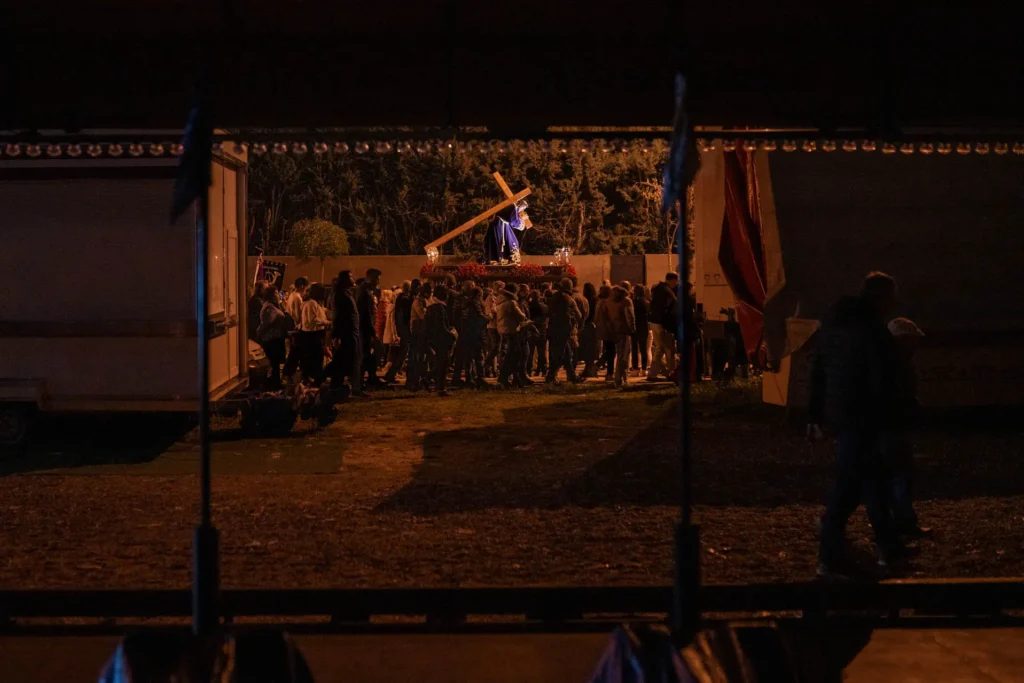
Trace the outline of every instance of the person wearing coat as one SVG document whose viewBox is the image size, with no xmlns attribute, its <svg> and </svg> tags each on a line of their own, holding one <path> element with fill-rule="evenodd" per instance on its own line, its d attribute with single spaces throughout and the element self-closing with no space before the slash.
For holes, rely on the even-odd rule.
<svg viewBox="0 0 1024 683">
<path fill-rule="evenodd" d="M 336 388 L 341 386 L 345 378 L 349 379 L 353 395 L 362 395 L 362 370 L 360 335 L 360 319 L 354 293 L 354 284 L 351 271 L 344 270 L 339 272 L 333 304 L 334 312 L 332 323 L 333 357 L 327 373 L 331 380 L 331 387 Z"/>
<path fill-rule="evenodd" d="M 529 318 L 537 328 L 537 334 L 529 343 L 527 350 L 527 363 L 526 372 L 527 376 L 532 374 L 534 356 L 536 356 L 536 374 L 540 376 L 546 375 L 547 369 L 547 354 L 546 343 L 549 309 L 540 291 L 535 290 L 530 293 L 528 305 Z"/>
<path fill-rule="evenodd" d="M 503 355 L 498 380 L 500 386 L 508 387 L 508 378 L 516 374 L 516 364 L 522 364 L 522 354 L 519 348 L 519 339 L 516 335 L 521 323 L 528 318 L 517 300 L 515 285 L 509 283 L 504 291 L 499 293 L 496 306 L 497 330 L 501 338 Z"/>
<path fill-rule="evenodd" d="M 439 285 L 427 305 L 424 321 L 425 337 L 435 359 L 435 384 L 439 396 L 449 396 L 446 387 L 448 369 L 450 365 L 450 354 L 451 348 L 458 336 L 450 325 L 448 315 L 448 301 L 450 293 L 447 287 L 443 285 Z"/>
<path fill-rule="evenodd" d="M 649 327 L 648 320 L 649 302 L 646 288 L 641 284 L 636 284 L 633 291 L 633 302 L 636 330 L 632 338 L 632 370 L 646 376 L 649 362 Z"/>
<path fill-rule="evenodd" d="M 267 285 L 260 289 L 263 299 L 263 304 L 258 318 L 259 324 L 253 328 L 253 334 L 256 340 L 263 348 L 271 367 L 271 383 L 276 386 L 281 385 L 281 365 L 284 361 L 286 356 L 286 339 L 289 331 L 294 328 L 294 324 L 279 306 L 279 300 L 277 289 L 274 285 Z"/>
<path fill-rule="evenodd" d="M 389 319 L 392 323 L 395 337 L 389 356 L 390 366 L 385 374 L 384 381 L 390 383 L 395 383 L 397 374 L 406 361 L 411 340 L 411 332 L 410 327 L 412 303 L 413 305 L 412 282 L 407 280 L 403 282 L 400 290 L 394 299 L 393 314 L 389 314 Z"/>
<path fill-rule="evenodd" d="M 623 388 L 628 381 L 629 347 L 632 337 L 636 330 L 634 308 L 625 289 L 621 287 L 615 287 L 606 301 L 605 312 L 609 334 L 614 338 L 614 371 L 613 380 L 616 388 Z"/>
<path fill-rule="evenodd" d="M 577 326 L 584 317 L 572 296 L 572 282 L 568 279 L 563 279 L 551 296 L 549 304 L 548 334 L 550 358 L 546 383 L 556 383 L 556 377 L 559 370 L 564 367 L 569 381 L 579 382 L 585 379 L 576 376 L 571 347 Z"/>
<path fill-rule="evenodd" d="M 611 327 L 607 306 L 613 289 L 608 285 L 602 285 L 599 291 L 596 309 L 594 318 L 596 337 L 602 348 L 602 354 L 597 368 L 606 367 L 606 381 L 614 381 L 614 365 L 616 352 L 615 343 L 615 337 Z"/>
<path fill-rule="evenodd" d="M 482 301 L 482 290 L 474 285 L 466 294 L 460 314 L 459 338 L 457 344 L 457 352 L 459 356 L 456 363 L 455 381 L 461 382 L 462 371 L 465 370 L 467 383 L 471 381 L 471 372 L 478 388 L 485 386 L 483 356 L 485 334 L 489 320 Z"/>
</svg>

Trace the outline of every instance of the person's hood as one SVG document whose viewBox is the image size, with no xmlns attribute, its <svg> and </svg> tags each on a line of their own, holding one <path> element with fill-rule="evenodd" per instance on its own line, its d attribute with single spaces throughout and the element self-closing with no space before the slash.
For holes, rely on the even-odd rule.
<svg viewBox="0 0 1024 683">
<path fill-rule="evenodd" d="M 497 300 L 499 305 L 514 300 L 514 297 L 508 291 L 503 291 L 498 294 Z"/>
<path fill-rule="evenodd" d="M 438 305 L 446 306 L 446 303 L 432 296 L 427 302 L 427 307 Z"/>
</svg>

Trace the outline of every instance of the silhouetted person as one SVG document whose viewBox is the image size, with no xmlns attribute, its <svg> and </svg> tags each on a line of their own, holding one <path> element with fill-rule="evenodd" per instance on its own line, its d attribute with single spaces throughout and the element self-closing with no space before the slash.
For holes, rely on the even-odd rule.
<svg viewBox="0 0 1024 683">
<path fill-rule="evenodd" d="M 355 296 L 360 318 L 360 336 L 363 370 L 367 374 L 366 387 L 377 387 L 383 385 L 377 375 L 378 363 L 374 351 L 377 336 L 375 327 L 376 319 L 376 290 L 380 280 L 381 270 L 373 268 L 366 271 L 366 276 L 357 287 Z"/>
<path fill-rule="evenodd" d="M 529 317 L 537 329 L 537 336 L 528 343 L 527 354 L 527 365 L 526 369 L 527 375 L 533 374 L 533 369 L 537 375 L 544 376 L 547 371 L 547 351 L 546 347 L 549 310 L 541 291 L 535 290 L 529 293 L 528 307 Z M 534 367 L 533 357 L 536 357 L 536 363 Z"/>
<path fill-rule="evenodd" d="M 424 322 L 428 305 L 433 293 L 432 285 L 428 282 L 421 285 L 417 296 L 412 303 L 410 328 L 411 332 L 411 338 L 406 379 L 406 387 L 412 391 L 418 390 L 423 383 L 427 383 L 427 370 L 428 360 L 432 353 L 429 347 Z"/>
<path fill-rule="evenodd" d="M 632 370 L 638 371 L 645 376 L 647 372 L 649 361 L 649 340 L 650 330 L 648 321 L 649 301 L 648 295 L 645 285 L 638 284 L 633 287 L 633 303 L 636 329 L 632 336 L 631 341 Z"/>
<path fill-rule="evenodd" d="M 462 309 L 460 321 L 461 325 L 457 347 L 461 357 L 457 365 L 457 373 L 459 368 L 464 368 L 466 373 L 466 382 L 470 382 L 471 372 L 477 386 L 485 386 L 484 375 L 483 354 L 484 340 L 488 320 L 483 305 L 481 288 L 474 287 L 469 290 L 467 299 Z"/>
<path fill-rule="evenodd" d="M 843 297 L 828 313 L 817 335 L 811 378 L 808 433 L 811 438 L 821 439 L 823 423 L 835 433 L 838 467 L 835 484 L 822 519 L 818 574 L 823 577 L 844 574 L 849 567 L 845 551 L 845 530 L 848 519 L 862 501 L 865 505 L 878 549 L 880 566 L 889 566 L 900 550 L 890 515 L 887 497 L 888 474 L 880 449 L 880 436 L 892 425 L 891 414 L 897 394 L 892 364 L 893 339 L 886 326 L 886 320 L 895 303 L 896 285 L 891 276 L 873 272 L 866 278 L 860 296 Z"/>
<path fill-rule="evenodd" d="M 328 373 L 331 378 L 332 388 L 339 388 L 346 377 L 350 380 L 353 394 L 358 395 L 362 394 L 362 368 L 360 344 L 360 319 L 353 292 L 354 286 L 351 270 L 339 271 L 337 287 L 334 298 L 334 314 L 332 323 L 333 357 Z"/>
<path fill-rule="evenodd" d="M 436 290 L 426 309 L 424 321 L 426 339 L 435 359 L 435 385 L 439 396 L 447 396 L 446 383 L 449 365 L 451 347 L 457 336 L 449 323 L 447 302 L 449 298 L 449 292 L 446 286 L 440 285 Z"/>
<path fill-rule="evenodd" d="M 653 348 L 648 381 L 656 381 L 664 369 L 666 375 L 671 375 L 675 369 L 677 345 L 676 336 L 676 315 L 678 275 L 670 272 L 666 274 L 664 281 L 657 284 L 652 290 L 648 319 L 651 330 Z"/>
<path fill-rule="evenodd" d="M 572 359 L 571 341 L 577 327 L 583 316 L 572 296 L 572 282 L 563 278 L 558 288 L 552 295 L 549 305 L 549 323 L 548 332 L 550 360 L 546 382 L 556 384 L 558 371 L 564 367 L 568 380 L 572 382 L 582 381 L 582 378 L 577 378 Z"/>
</svg>

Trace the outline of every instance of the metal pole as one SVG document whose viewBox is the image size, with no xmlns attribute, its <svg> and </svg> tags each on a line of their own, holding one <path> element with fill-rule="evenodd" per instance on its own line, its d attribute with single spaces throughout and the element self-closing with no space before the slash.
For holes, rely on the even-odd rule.
<svg viewBox="0 0 1024 683">
<path fill-rule="evenodd" d="M 680 648 L 690 642 L 699 629 L 700 607 L 698 600 L 700 581 L 700 558 L 699 527 L 692 523 L 692 451 L 690 377 L 691 365 L 688 336 L 692 334 L 686 324 L 688 315 L 689 251 L 688 241 L 689 235 L 688 214 L 685 195 L 676 205 L 679 224 L 676 233 L 678 237 L 678 266 L 679 282 L 677 293 L 678 337 L 680 343 L 678 420 L 680 428 L 679 446 L 680 476 L 680 520 L 675 530 L 674 543 L 674 603 L 672 631 L 675 642 Z"/>
<path fill-rule="evenodd" d="M 209 399 L 209 359 L 208 342 L 209 336 L 208 309 L 208 189 L 204 188 L 199 200 L 196 227 L 196 309 L 198 338 L 197 343 L 197 381 L 199 406 L 200 476 L 201 498 L 200 523 L 193 533 L 193 631 L 198 635 L 207 635 L 218 626 L 217 610 L 219 575 L 218 546 L 218 534 L 212 523 L 211 506 L 210 404 Z"/>
</svg>

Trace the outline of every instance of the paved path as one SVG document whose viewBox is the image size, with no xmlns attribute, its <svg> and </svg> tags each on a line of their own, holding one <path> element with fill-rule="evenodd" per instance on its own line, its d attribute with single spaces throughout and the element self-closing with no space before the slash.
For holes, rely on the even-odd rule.
<svg viewBox="0 0 1024 683">
<path fill-rule="evenodd" d="M 487 682 L 498 683 L 528 681 L 536 683 L 586 681 L 605 644 L 606 636 L 585 634 L 558 634 L 554 635 L 353 635 L 301 636 L 297 639 L 311 666 L 318 683 L 362 681 Z M 951 683 L 982 681 L 1004 683 L 1024 681 L 1024 629 L 952 630 L 893 630 L 878 630 L 846 669 L 844 683 L 930 683 L 936 681 Z M 0 683 L 95 682 L 97 672 L 118 642 L 116 637 L 0 637 Z"/>
</svg>

